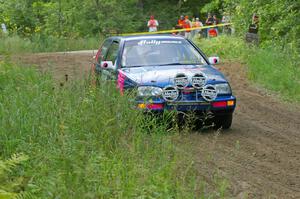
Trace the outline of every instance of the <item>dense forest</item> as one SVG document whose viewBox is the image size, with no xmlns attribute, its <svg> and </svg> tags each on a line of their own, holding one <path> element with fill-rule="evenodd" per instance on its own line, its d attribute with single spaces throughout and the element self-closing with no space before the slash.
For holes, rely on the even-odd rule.
<svg viewBox="0 0 300 199">
<path fill-rule="evenodd" d="M 146 30 L 146 22 L 150 15 L 154 15 L 160 21 L 160 29 L 168 29 L 174 26 L 178 17 L 182 14 L 192 16 L 198 16 L 204 22 L 208 12 L 217 14 L 220 19 L 225 12 L 232 17 L 237 35 L 243 35 L 251 21 L 252 13 L 257 13 L 260 17 L 260 34 L 263 42 L 268 43 L 272 43 L 276 42 L 280 45 L 288 45 L 299 48 L 300 42 L 299 38 L 300 28 L 300 2 L 297 0 L 256 0 L 252 1 L 246 0 L 164 0 L 157 1 L 149 0 L 87 0 L 83 1 L 79 0 L 0 0 L 0 23 L 5 23 L 9 30 L 10 34 L 17 34 L 23 36 L 29 36 L 36 35 L 75 38 L 82 37 L 92 37 L 96 35 L 104 35 L 112 33 L 119 33 L 141 31 Z"/>
</svg>

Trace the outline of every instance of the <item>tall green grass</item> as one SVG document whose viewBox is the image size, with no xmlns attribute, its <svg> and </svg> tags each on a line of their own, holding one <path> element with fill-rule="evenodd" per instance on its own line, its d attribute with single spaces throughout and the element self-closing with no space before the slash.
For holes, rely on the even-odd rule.
<svg viewBox="0 0 300 199">
<path fill-rule="evenodd" d="M 176 127 L 170 129 L 169 121 L 172 115 L 165 115 L 159 123 L 156 118 L 146 117 L 140 112 L 134 109 L 134 105 L 128 96 L 120 96 L 115 86 L 108 83 L 104 86 L 95 88 L 84 82 L 68 82 L 62 87 L 55 84 L 50 76 L 39 74 L 35 69 L 15 66 L 7 62 L 0 62 L 0 157 L 7 159 L 13 154 L 23 153 L 28 157 L 27 161 L 15 171 L 14 176 L 20 176 L 21 182 L 18 190 L 24 190 L 25 196 L 44 198 L 207 198 L 216 198 L 224 193 L 223 187 L 210 194 L 201 188 L 204 182 L 199 182 L 191 157 L 177 148 L 175 144 L 179 138 Z"/>
<path fill-rule="evenodd" d="M 30 38 L 24 38 L 17 36 L 4 37 L 0 37 L 0 54 L 8 54 L 25 53 L 48 52 L 69 51 L 82 50 L 86 50 L 97 49 L 100 43 L 103 38 L 102 37 L 84 38 L 59 38 L 48 36 L 37 35 Z"/>
<path fill-rule="evenodd" d="M 262 85 L 268 89 L 276 92 L 281 95 L 284 100 L 300 102 L 300 58 L 296 50 L 290 49 L 282 49 L 276 46 L 265 46 L 260 48 L 255 46 L 251 46 L 244 43 L 242 39 L 235 37 L 230 37 L 223 36 L 211 39 L 203 39 L 195 42 L 208 56 L 217 55 L 224 59 L 241 62 L 248 67 L 248 77 L 253 81 Z"/>
</svg>

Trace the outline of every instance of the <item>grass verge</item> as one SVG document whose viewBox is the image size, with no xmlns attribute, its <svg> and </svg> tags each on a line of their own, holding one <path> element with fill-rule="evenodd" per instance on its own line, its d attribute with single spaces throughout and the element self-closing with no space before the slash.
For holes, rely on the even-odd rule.
<svg viewBox="0 0 300 199">
<path fill-rule="evenodd" d="M 20 195 L 25 198 L 150 198 L 217 198 L 225 193 L 222 185 L 210 194 L 203 189 L 203 182 L 199 182 L 190 156 L 178 150 L 175 144 L 179 137 L 176 128 L 170 129 L 167 122 L 172 115 L 168 115 L 160 122 L 150 117 L 146 117 L 138 111 L 132 108 L 133 104 L 129 101 L 127 96 L 120 96 L 114 85 L 107 85 L 100 88 L 95 88 L 83 82 L 71 82 L 62 87 L 56 87 L 51 77 L 38 73 L 35 69 L 15 66 L 7 62 L 0 62 L 0 159 L 8 159 L 14 154 L 25 154 L 27 161 L 23 162 L 23 166 L 17 166 L 12 170 L 4 170 L 5 179 L 14 179 L 18 176 L 18 181 L 0 181 L 0 196 L 2 188 L 5 193 L 25 193 Z M 14 182 L 14 188 L 6 185 Z"/>
<path fill-rule="evenodd" d="M 253 46 L 248 46 L 241 38 L 221 36 L 219 37 L 207 40 L 207 39 L 196 41 L 197 45 L 209 56 L 217 55 L 224 59 L 243 62 L 248 66 L 248 75 L 251 80 L 260 84 L 268 89 L 278 93 L 286 100 L 300 102 L 300 78 L 299 55 L 296 51 L 279 49 L 277 46 L 260 48 Z"/>
<path fill-rule="evenodd" d="M 36 35 L 29 38 L 22 38 L 18 36 L 0 37 L 0 54 L 8 54 L 25 53 L 48 52 L 61 52 L 66 51 L 85 50 L 98 49 L 99 46 L 103 38 L 102 37 L 84 38 L 79 38 L 75 39 L 71 38 L 56 38 L 56 37 Z"/>
</svg>

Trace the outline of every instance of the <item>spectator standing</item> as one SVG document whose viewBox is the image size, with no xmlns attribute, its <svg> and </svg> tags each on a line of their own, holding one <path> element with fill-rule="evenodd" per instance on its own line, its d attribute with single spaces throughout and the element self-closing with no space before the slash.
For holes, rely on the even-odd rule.
<svg viewBox="0 0 300 199">
<path fill-rule="evenodd" d="M 157 28 L 159 25 L 158 21 L 155 19 L 153 15 L 149 17 L 151 18 L 150 19 L 147 24 L 147 25 L 149 29 L 149 32 L 156 32 L 158 29 Z"/>
<path fill-rule="evenodd" d="M 259 18 L 257 14 L 253 14 L 252 18 L 252 22 L 250 26 L 249 27 L 249 31 L 247 32 L 256 34 L 258 33 L 259 25 Z"/>
<path fill-rule="evenodd" d="M 191 27 L 193 28 L 197 27 L 195 26 L 196 24 L 196 20 L 194 16 L 191 22 L 192 27 L 191 25 Z M 196 30 L 191 30 L 191 39 L 193 39 L 196 33 Z"/>
<path fill-rule="evenodd" d="M 208 16 L 205 23 L 207 24 L 205 25 L 213 25 L 214 21 L 212 16 L 211 13 L 208 13 Z"/>
<path fill-rule="evenodd" d="M 226 23 L 230 23 L 231 21 L 230 16 L 226 15 L 228 14 L 226 13 L 225 12 L 222 18 L 221 22 L 225 24 Z"/>
<path fill-rule="evenodd" d="M 259 19 L 258 15 L 255 13 L 254 12 L 252 19 L 252 24 L 256 25 L 257 29 L 258 32 Z"/>
<path fill-rule="evenodd" d="M 215 27 L 214 28 L 218 36 L 218 29 L 217 25 L 219 24 L 219 21 L 216 15 L 214 13 L 213 18 L 213 25 L 217 26 Z"/>
<path fill-rule="evenodd" d="M 191 29 L 192 25 L 191 21 L 190 21 L 188 16 L 185 16 L 185 20 L 183 26 L 184 29 L 186 29 L 185 34 L 184 36 L 186 37 L 184 38 L 191 39 L 191 32 L 190 27 Z"/>
<path fill-rule="evenodd" d="M 184 23 L 185 23 L 185 19 L 183 15 L 182 14 L 177 22 L 176 29 L 183 29 Z M 186 34 L 183 32 L 179 32 L 179 36 L 180 35 L 184 36 Z"/>
<path fill-rule="evenodd" d="M 185 22 L 185 19 L 183 15 L 181 15 L 177 23 L 177 29 L 182 29 Z"/>
<path fill-rule="evenodd" d="M 214 20 L 211 14 L 212 13 L 208 13 L 208 16 L 205 23 L 207 26 L 212 26 L 214 24 Z M 211 28 L 207 28 L 206 35 L 207 33 L 207 37 L 209 37 L 209 32 Z"/>
<path fill-rule="evenodd" d="M 224 13 L 224 14 L 221 21 L 223 24 L 226 24 L 231 22 L 230 16 L 227 15 L 227 13 Z M 226 35 L 230 35 L 232 32 L 231 26 L 230 25 L 226 25 L 224 26 L 223 27 L 223 33 L 228 34 Z"/>
<path fill-rule="evenodd" d="M 247 33 L 246 34 L 246 40 L 248 43 L 252 43 L 256 45 L 259 45 L 259 37 L 258 33 L 259 27 L 259 16 L 257 14 L 253 14 L 252 18 L 252 22 Z"/>
<path fill-rule="evenodd" d="M 8 31 L 5 24 L 3 22 L 1 25 L 2 32 L 5 34 L 9 33 L 8 32 Z"/>
<path fill-rule="evenodd" d="M 199 18 L 196 18 L 195 22 L 193 26 L 193 27 L 198 28 L 203 27 L 203 25 L 201 21 L 200 22 Z M 202 30 L 201 29 L 197 29 L 195 30 L 195 34 L 197 37 L 201 37 L 201 34 Z"/>
</svg>

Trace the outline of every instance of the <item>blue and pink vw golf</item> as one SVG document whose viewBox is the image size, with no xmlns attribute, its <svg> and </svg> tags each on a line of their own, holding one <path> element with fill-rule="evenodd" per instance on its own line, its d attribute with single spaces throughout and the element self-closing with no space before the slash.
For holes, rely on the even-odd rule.
<svg viewBox="0 0 300 199">
<path fill-rule="evenodd" d="M 232 94 L 231 88 L 228 82 L 222 73 L 212 66 L 219 61 L 218 57 L 207 58 L 204 54 L 193 42 L 182 37 L 170 35 L 148 35 L 144 36 L 129 36 L 111 37 L 104 41 L 96 56 L 95 72 L 103 79 L 114 80 L 122 93 L 129 89 L 136 89 L 137 93 L 136 100 L 137 108 L 147 111 L 154 112 L 161 112 L 171 110 L 177 110 L 180 112 L 192 112 L 202 114 L 208 111 L 214 115 L 214 121 L 217 126 L 226 129 L 230 128 L 232 121 L 232 117 L 236 104 L 236 99 Z"/>
</svg>

